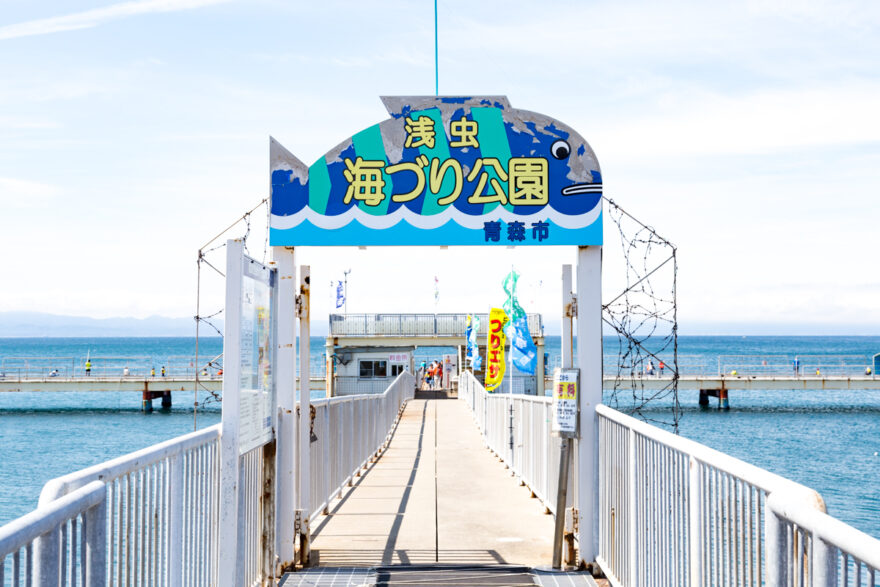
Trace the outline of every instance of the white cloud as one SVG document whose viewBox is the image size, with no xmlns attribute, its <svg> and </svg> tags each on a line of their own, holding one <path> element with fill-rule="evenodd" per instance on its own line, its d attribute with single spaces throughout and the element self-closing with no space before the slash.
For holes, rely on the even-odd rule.
<svg viewBox="0 0 880 587">
<path fill-rule="evenodd" d="M 13 205 L 17 202 L 36 199 L 43 200 L 53 197 L 59 194 L 60 190 L 55 186 L 43 183 L 27 180 L 8 177 L 0 177 L 0 201 L 4 206 L 9 205 Z"/>
<path fill-rule="evenodd" d="M 874 143 L 880 134 L 880 119 L 876 115 L 876 98 L 880 91 L 880 83 L 806 89 L 761 90 L 738 95 L 724 95 L 701 92 L 679 92 L 667 94 L 664 105 L 654 113 L 620 123 L 610 121 L 600 127 L 591 135 L 606 154 L 612 152 L 615 159 L 652 159 L 699 155 L 756 154 L 821 146 L 828 147 Z"/>
<path fill-rule="evenodd" d="M 95 27 L 110 21 L 144 14 L 173 12 L 204 7 L 229 1 L 230 0 L 137 0 L 115 4 L 105 7 L 61 16 L 39 19 L 11 25 L 0 27 L 0 40 L 47 34 Z"/>
</svg>

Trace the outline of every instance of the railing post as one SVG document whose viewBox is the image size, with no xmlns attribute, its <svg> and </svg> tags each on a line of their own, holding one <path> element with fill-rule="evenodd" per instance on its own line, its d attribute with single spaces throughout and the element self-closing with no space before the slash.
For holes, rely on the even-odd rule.
<svg viewBox="0 0 880 587">
<path fill-rule="evenodd" d="M 300 270 L 299 343 L 300 351 L 299 372 L 300 421 L 299 453 L 299 497 L 302 516 L 300 534 L 300 562 L 304 565 L 308 564 L 310 553 L 310 517 L 312 510 L 310 448 L 311 415 L 310 390 L 310 269 L 310 265 L 301 265 Z"/>
<path fill-rule="evenodd" d="M 579 411 L 579 429 L 576 449 L 577 497 L 574 502 L 578 511 L 577 528 L 580 560 L 576 566 L 594 564 L 598 549 L 598 419 L 596 408 L 602 401 L 603 374 L 602 333 L 602 289 L 601 284 L 602 246 L 578 247 L 576 279 L 577 287 L 577 335 L 578 345 L 577 364 L 580 380 L 578 393 Z"/>
<path fill-rule="evenodd" d="M 788 564 L 786 546 L 786 522 L 777 515 L 774 506 L 777 498 L 774 492 L 767 496 L 764 525 L 765 545 L 766 552 L 765 559 L 765 584 L 769 587 L 788 587 Z"/>
<path fill-rule="evenodd" d="M 276 363 L 276 393 L 278 410 L 276 434 L 275 549 L 281 569 L 275 569 L 279 572 L 294 565 L 295 549 L 296 469 L 296 452 L 298 445 L 296 419 L 296 375 L 295 371 L 296 355 L 296 324 L 295 313 L 297 288 L 295 262 L 295 250 L 291 247 L 273 247 L 273 256 L 278 270 L 278 311 Z M 327 372 L 328 381 L 332 382 L 332 372 Z M 337 323 L 331 322 L 331 328 Z"/>
<path fill-rule="evenodd" d="M 689 551 L 688 555 L 689 569 L 689 586 L 694 587 L 702 586 L 702 537 L 701 533 L 702 523 L 700 514 L 702 501 L 701 472 L 701 465 L 693 456 L 689 456 L 689 473 L 687 498 L 688 502 L 688 543 Z"/>
<path fill-rule="evenodd" d="M 639 556 L 637 535 L 638 530 L 637 517 L 638 477 L 639 469 L 637 465 L 637 435 L 633 429 L 628 429 L 629 440 L 628 453 L 628 475 L 629 481 L 627 489 L 628 509 L 628 521 L 629 577 L 632 587 L 637 587 L 639 583 L 638 574 L 638 566 Z"/>
<path fill-rule="evenodd" d="M 814 576 L 813 587 L 836 587 L 838 584 L 838 549 L 818 537 L 814 537 L 813 546 L 813 558 L 812 565 Z"/>
<path fill-rule="evenodd" d="M 35 543 L 35 547 L 34 584 L 42 586 L 59 585 L 60 577 L 60 532 L 58 527 L 40 537 Z"/>
<path fill-rule="evenodd" d="M 240 240 L 227 240 L 226 293 L 225 299 L 223 400 L 221 420 L 220 450 L 219 527 L 223 529 L 218 534 L 218 587 L 237 587 L 243 576 L 244 563 L 239 558 L 238 530 L 239 525 L 240 459 L 239 432 L 241 385 L 241 320 L 243 244 Z M 173 501 L 182 503 L 182 482 L 172 486 L 172 493 L 181 492 Z M 180 581 L 180 575 L 169 565 L 169 572 L 173 575 L 168 580 Z M 178 458 L 172 470 L 180 470 L 182 476 L 182 459 Z M 170 545 L 170 553 L 180 553 L 179 542 L 177 547 Z"/>
<path fill-rule="evenodd" d="M 106 491 L 99 504 L 86 511 L 84 516 L 85 524 L 85 539 L 84 543 L 85 553 L 85 585 L 101 587 L 107 584 L 106 568 L 107 556 L 107 500 Z"/>
<path fill-rule="evenodd" d="M 170 475 L 169 499 L 168 542 L 168 575 L 167 579 L 169 587 L 177 587 L 182 584 L 183 570 L 183 562 L 182 558 L 183 544 L 183 501 L 184 489 L 183 454 L 176 454 L 169 459 Z"/>
</svg>

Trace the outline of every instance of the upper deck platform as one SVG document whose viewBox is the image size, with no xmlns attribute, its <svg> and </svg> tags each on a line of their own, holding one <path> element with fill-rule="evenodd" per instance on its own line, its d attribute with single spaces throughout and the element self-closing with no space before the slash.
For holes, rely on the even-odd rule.
<svg viewBox="0 0 880 587">
<path fill-rule="evenodd" d="M 439 344 L 453 346 L 466 344 L 465 336 L 467 313 L 413 314 L 377 313 L 373 314 L 330 314 L 329 319 L 329 338 L 338 338 L 347 345 L 369 344 L 374 346 L 421 345 Z M 543 322 L 540 314 L 528 314 L 528 322 L 530 333 L 535 341 L 543 341 Z M 479 318 L 480 326 L 478 336 L 484 339 L 487 334 L 489 322 L 488 314 L 474 314 Z"/>
</svg>

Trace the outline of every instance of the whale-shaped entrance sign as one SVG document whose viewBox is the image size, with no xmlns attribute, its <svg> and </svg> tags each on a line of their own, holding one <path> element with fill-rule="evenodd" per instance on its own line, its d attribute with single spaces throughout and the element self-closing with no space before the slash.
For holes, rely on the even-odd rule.
<svg viewBox="0 0 880 587">
<path fill-rule="evenodd" d="M 596 156 L 585 140 L 569 126 L 543 115 L 511 108 L 506 97 L 429 97 L 382 97 L 391 118 L 353 135 L 308 167 L 270 138 L 271 202 L 270 244 L 280 246 L 455 245 L 602 245 L 602 179 Z"/>
</svg>

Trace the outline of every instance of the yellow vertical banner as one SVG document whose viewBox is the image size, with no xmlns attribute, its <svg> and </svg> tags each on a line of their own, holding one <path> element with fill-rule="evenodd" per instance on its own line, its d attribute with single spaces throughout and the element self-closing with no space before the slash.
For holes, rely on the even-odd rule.
<svg viewBox="0 0 880 587">
<path fill-rule="evenodd" d="M 501 308 L 491 308 L 489 318 L 487 349 L 487 366 L 485 372 L 485 387 L 487 391 L 493 391 L 501 385 L 505 372 L 505 339 L 504 328 L 509 320 L 507 313 Z"/>
</svg>

